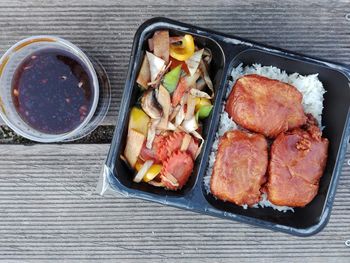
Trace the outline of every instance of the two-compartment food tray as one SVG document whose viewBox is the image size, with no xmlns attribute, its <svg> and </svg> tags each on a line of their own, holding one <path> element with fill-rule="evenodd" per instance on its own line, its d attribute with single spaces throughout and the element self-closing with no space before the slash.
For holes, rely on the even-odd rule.
<svg viewBox="0 0 350 263">
<path fill-rule="evenodd" d="M 106 184 L 110 186 L 113 190 L 126 196 L 140 198 L 209 215 L 230 219 L 300 236 L 306 236 L 314 234 L 321 230 L 326 224 L 329 218 L 349 137 L 349 114 L 350 96 L 349 79 L 350 73 L 349 69 L 342 65 L 324 61 L 219 33 L 164 18 L 156 18 L 147 21 L 141 25 L 135 35 L 125 87 L 117 124 L 109 152 L 105 164 L 103 172 Z M 228 202 L 224 202 L 217 199 L 205 190 L 204 178 L 212 145 L 218 126 L 219 118 L 232 68 L 242 63 L 248 65 L 259 63 L 266 66 L 275 66 L 289 73 L 299 72 L 302 76 L 317 73 L 327 92 L 324 97 L 324 106 L 322 118 L 324 127 L 323 135 L 330 140 L 328 160 L 325 171 L 320 183 L 318 194 L 310 204 L 303 208 L 295 208 L 293 212 L 289 211 L 284 213 L 268 208 L 250 208 L 246 209 Z M 155 31 L 161 29 L 168 29 L 172 35 L 187 33 L 192 34 L 199 46 L 209 48 L 213 55 L 210 74 L 215 88 L 214 108 L 210 117 L 205 120 L 203 127 L 203 136 L 205 140 L 202 152 L 196 161 L 194 171 L 186 185 L 179 191 L 171 191 L 155 187 L 145 183 L 134 183 L 132 179 L 133 173 L 120 158 L 125 146 L 130 108 L 135 104 L 140 92 L 135 82 L 147 45 L 147 39 L 151 37 Z"/>
</svg>

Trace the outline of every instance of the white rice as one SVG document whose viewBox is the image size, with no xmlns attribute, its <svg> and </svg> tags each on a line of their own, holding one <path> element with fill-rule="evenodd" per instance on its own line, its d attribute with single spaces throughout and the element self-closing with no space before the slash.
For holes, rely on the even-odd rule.
<svg viewBox="0 0 350 263">
<path fill-rule="evenodd" d="M 303 99 L 302 104 L 305 112 L 310 113 L 316 118 L 321 128 L 321 118 L 323 107 L 323 95 L 325 91 L 322 84 L 318 78 L 318 74 L 303 76 L 298 73 L 294 73 L 289 75 L 284 71 L 276 67 L 270 66 L 263 66 L 259 64 L 254 64 L 251 66 L 242 67 L 242 63 L 239 66 L 233 69 L 231 73 L 232 81 L 229 81 L 225 99 L 227 99 L 237 79 L 243 75 L 252 74 L 258 74 L 273 79 L 279 80 L 283 82 L 288 83 L 296 87 L 303 95 Z M 211 151 L 209 158 L 209 165 L 204 178 L 204 184 L 208 194 L 210 191 L 210 179 L 217 152 L 219 142 L 219 138 L 227 131 L 241 128 L 227 115 L 229 114 L 224 110 L 225 102 L 222 107 L 222 112 L 220 118 L 219 125 Z M 285 212 L 289 210 L 294 211 L 292 207 L 282 206 L 277 206 L 271 203 L 267 198 L 266 194 L 263 194 L 261 201 L 253 206 L 254 208 L 263 207 L 271 207 L 276 210 Z M 247 205 L 241 206 L 247 210 Z"/>
</svg>

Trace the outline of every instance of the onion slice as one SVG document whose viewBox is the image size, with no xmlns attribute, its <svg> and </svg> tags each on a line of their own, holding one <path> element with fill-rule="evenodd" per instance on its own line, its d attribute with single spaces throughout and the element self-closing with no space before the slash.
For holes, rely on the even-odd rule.
<svg viewBox="0 0 350 263">
<path fill-rule="evenodd" d="M 196 87 L 196 82 L 199 78 L 201 75 L 201 71 L 197 70 L 192 76 L 187 76 L 185 77 L 187 85 L 187 87 Z"/>
<path fill-rule="evenodd" d="M 142 180 L 144 176 L 150 168 L 152 165 L 154 161 L 153 160 L 149 160 L 145 162 L 134 178 L 133 181 L 137 183 L 141 182 L 141 180 Z"/>
<path fill-rule="evenodd" d="M 185 117 L 185 108 L 184 110 L 185 103 L 187 100 L 187 94 L 186 94 L 181 98 L 180 105 L 181 105 L 179 110 L 175 118 L 175 125 L 176 127 L 180 126 L 183 121 Z"/>
<path fill-rule="evenodd" d="M 165 61 L 162 59 L 147 51 L 146 50 L 146 54 L 149 62 L 151 77 L 151 81 L 154 82 L 160 72 L 165 68 Z"/>
<path fill-rule="evenodd" d="M 183 138 L 181 146 L 180 151 L 187 151 L 187 150 L 192 139 L 191 135 L 190 135 L 186 133 L 184 136 L 184 138 Z"/>
<path fill-rule="evenodd" d="M 167 130 L 170 130 L 175 131 L 177 128 L 176 127 L 173 123 L 169 122 L 168 123 Z"/>
<path fill-rule="evenodd" d="M 155 137 L 157 128 L 158 123 L 159 125 L 160 119 L 151 119 L 151 122 L 149 124 L 148 131 L 147 135 L 146 148 L 151 149 L 152 147 L 153 141 Z"/>
<path fill-rule="evenodd" d="M 158 182 L 154 180 L 150 181 L 147 183 L 156 187 L 164 187 L 164 184 L 162 182 Z"/>
<path fill-rule="evenodd" d="M 203 98 L 212 99 L 212 96 L 211 96 L 205 92 L 201 91 L 197 89 L 192 88 L 190 91 L 190 93 L 191 95 L 196 97 Z"/>
<path fill-rule="evenodd" d="M 181 106 L 182 105 L 178 105 L 174 108 L 173 108 L 171 113 L 169 117 L 169 121 L 171 121 L 176 117 L 180 110 Z"/>
<path fill-rule="evenodd" d="M 187 120 L 191 119 L 194 115 L 195 111 L 196 101 L 195 96 L 191 95 L 192 94 L 188 94 L 187 99 L 187 105 L 185 117 L 185 120 Z"/>
<path fill-rule="evenodd" d="M 168 181 L 169 183 L 175 187 L 178 187 L 179 185 L 178 180 L 170 173 L 168 172 L 164 175 L 166 176 L 162 176 L 162 180 L 164 181 Z"/>
<path fill-rule="evenodd" d="M 192 56 L 185 61 L 185 62 L 187 66 L 191 76 L 195 74 L 196 70 L 197 70 L 203 54 L 204 49 L 203 49 L 196 51 Z"/>
<path fill-rule="evenodd" d="M 161 81 L 161 80 L 169 68 L 170 68 L 172 61 L 170 61 L 168 65 L 163 67 L 156 77 L 155 80 L 152 81 L 147 83 L 147 85 L 152 87 L 153 88 L 157 88 L 159 85 Z"/>
<path fill-rule="evenodd" d="M 191 119 L 187 120 L 185 120 L 183 121 L 181 127 L 182 125 L 183 130 L 187 132 L 188 133 L 190 133 L 196 131 L 198 128 L 198 124 L 194 115 Z"/>
<path fill-rule="evenodd" d="M 195 155 L 195 160 L 198 157 L 201 152 L 202 147 L 203 147 L 204 142 L 204 138 L 196 131 L 191 132 L 191 134 L 196 138 L 201 141 L 200 146 L 199 146 L 196 154 Z"/>
<path fill-rule="evenodd" d="M 176 127 L 180 126 L 184 119 L 185 117 L 184 106 L 183 104 L 180 108 L 180 109 L 175 118 L 175 125 Z"/>
</svg>

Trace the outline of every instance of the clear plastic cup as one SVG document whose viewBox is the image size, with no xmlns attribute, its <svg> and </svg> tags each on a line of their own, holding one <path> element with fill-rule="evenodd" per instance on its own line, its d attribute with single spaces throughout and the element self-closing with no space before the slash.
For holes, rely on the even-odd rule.
<svg viewBox="0 0 350 263">
<path fill-rule="evenodd" d="M 51 142 L 68 141 L 83 137 L 85 135 L 89 132 L 91 132 L 91 128 L 97 128 L 88 125 L 90 121 L 93 117 L 99 101 L 99 92 L 100 94 L 99 79 L 93 65 L 89 58 L 75 45 L 61 38 L 54 36 L 44 35 L 46 36 L 33 36 L 20 41 L 11 47 L 0 59 L 0 115 L 6 124 L 18 134 L 33 141 L 44 142 Z M 60 134 L 50 134 L 39 131 L 28 125 L 21 117 L 18 113 L 13 102 L 11 93 L 12 87 L 12 79 L 17 68 L 25 58 L 34 52 L 48 48 L 53 48 L 62 50 L 70 53 L 76 56 L 84 63 L 89 74 L 92 78 L 92 84 L 94 91 L 94 96 L 91 108 L 85 119 L 74 129 L 68 132 Z M 106 109 L 104 109 L 104 115 L 107 113 Z M 110 97 L 109 98 L 107 107 L 108 109 Z"/>
</svg>

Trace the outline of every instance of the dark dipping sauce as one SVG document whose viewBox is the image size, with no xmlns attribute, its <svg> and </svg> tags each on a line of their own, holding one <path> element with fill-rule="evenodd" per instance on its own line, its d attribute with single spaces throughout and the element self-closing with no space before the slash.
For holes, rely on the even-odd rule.
<svg viewBox="0 0 350 263">
<path fill-rule="evenodd" d="M 82 123 L 87 116 L 92 106 L 94 96 L 93 83 L 92 78 L 83 62 L 76 56 L 66 51 L 51 48 L 49 49 L 43 49 L 33 53 L 23 60 L 23 61 L 16 70 L 12 80 L 12 98 L 17 111 L 23 120 L 34 129 L 47 134 L 62 134 L 73 130 Z"/>
</svg>

